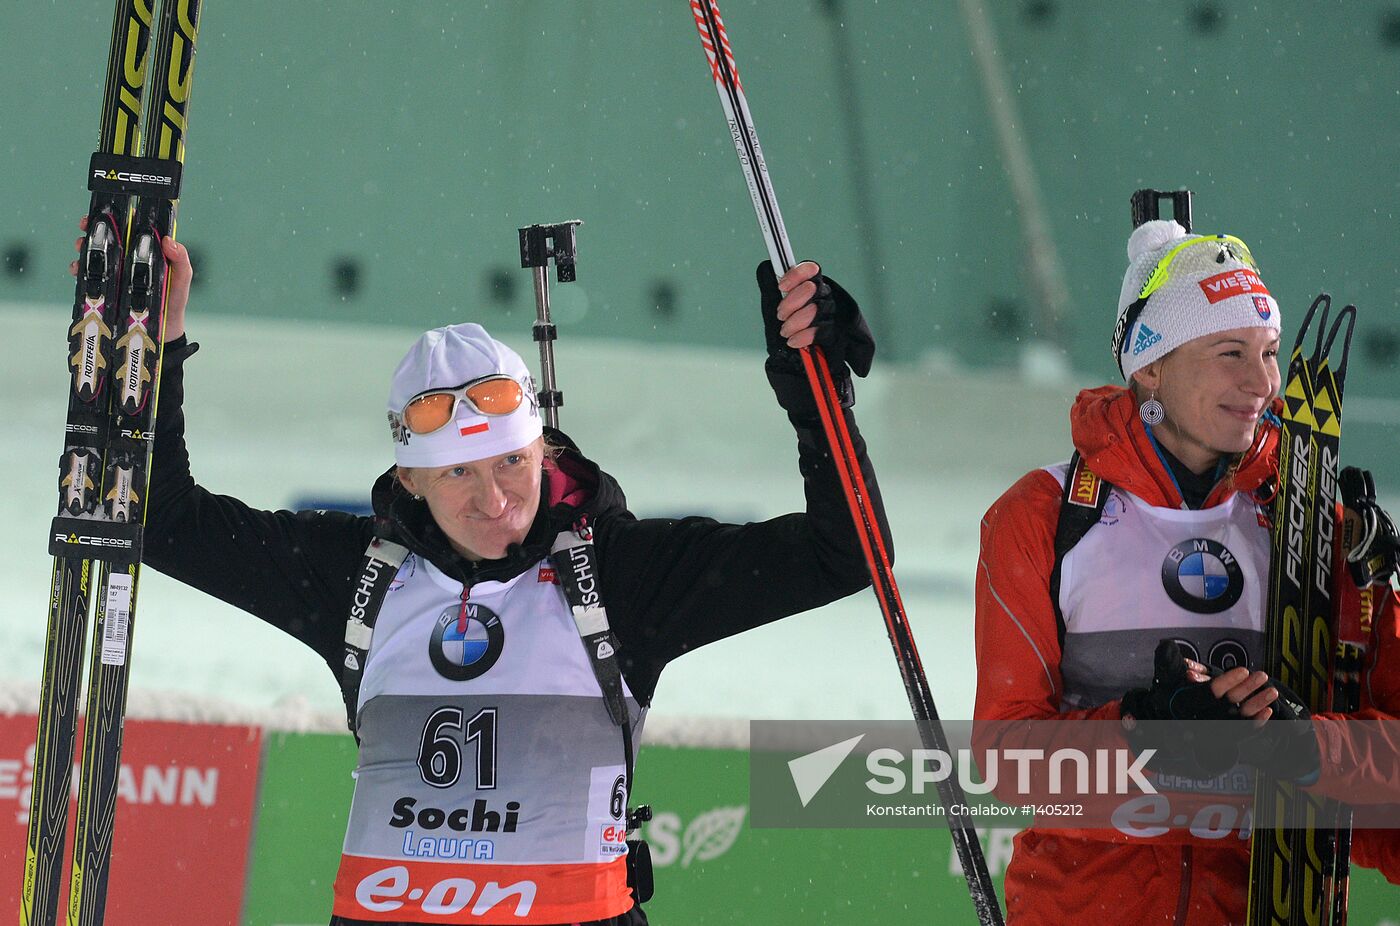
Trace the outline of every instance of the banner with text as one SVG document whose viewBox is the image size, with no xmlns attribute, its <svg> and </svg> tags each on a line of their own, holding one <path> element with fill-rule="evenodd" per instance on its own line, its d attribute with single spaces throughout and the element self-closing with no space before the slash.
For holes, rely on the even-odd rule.
<svg viewBox="0 0 1400 926">
<path fill-rule="evenodd" d="M 239 926 L 261 751 L 262 731 L 249 727 L 134 720 L 126 722 L 105 926 L 142 926 L 146 924 L 188 921 L 189 911 L 198 911 L 197 920 L 205 926 Z M 22 715 L 0 715 L 0 891 L 0 910 L 17 912 L 24 864 L 37 717 Z M 79 769 L 75 767 L 65 853 L 71 857 Z M 65 890 L 59 910 L 67 903 Z M 70 865 L 65 863 L 64 885 Z"/>
</svg>

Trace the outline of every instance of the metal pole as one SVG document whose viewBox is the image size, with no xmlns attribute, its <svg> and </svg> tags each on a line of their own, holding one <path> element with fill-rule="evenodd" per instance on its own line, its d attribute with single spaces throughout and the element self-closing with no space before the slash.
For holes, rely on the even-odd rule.
<svg viewBox="0 0 1400 926">
<path fill-rule="evenodd" d="M 540 355 L 542 380 L 540 394 L 544 396 L 557 394 L 553 347 L 556 336 L 555 326 L 551 323 L 548 272 L 547 266 L 532 267 L 537 313 L 537 319 L 532 328 L 532 334 L 538 345 Z M 545 425 L 558 429 L 558 415 L 557 406 L 540 402 Z M 562 404 L 562 394 L 559 394 L 559 404 Z"/>
<path fill-rule="evenodd" d="M 538 393 L 538 400 L 545 425 L 558 429 L 558 407 L 563 404 L 562 392 L 557 388 L 553 344 L 557 337 L 557 328 L 551 321 L 548 272 L 549 260 L 554 259 L 558 283 L 574 282 L 576 278 L 575 260 L 576 254 L 574 228 L 583 223 L 580 219 L 561 223 L 523 227 L 518 230 L 521 253 L 521 267 L 532 269 L 537 313 L 537 318 L 532 327 L 532 336 L 539 346 L 541 369 L 542 387 Z"/>
</svg>

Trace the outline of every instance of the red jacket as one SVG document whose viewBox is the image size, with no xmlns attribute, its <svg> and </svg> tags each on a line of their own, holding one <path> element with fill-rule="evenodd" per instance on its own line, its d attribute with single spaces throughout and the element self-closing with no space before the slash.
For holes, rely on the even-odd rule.
<svg viewBox="0 0 1400 926">
<path fill-rule="evenodd" d="M 1021 924 L 1078 921 L 1080 914 L 1111 922 L 1129 904 L 1138 922 L 1219 923 L 1243 919 L 1249 844 L 1236 839 L 1205 841 L 1179 830 L 1150 841 L 1098 830 L 1051 833 L 1029 831 L 1018 836 L 1006 883 L 1008 915 Z M 1052 475 L 1039 469 L 1026 475 L 996 501 L 983 518 L 975 589 L 978 681 L 975 717 L 978 721 L 1067 718 L 1118 720 L 1117 700 L 1083 710 L 1061 711 L 1060 645 L 1049 585 L 1062 488 Z M 1181 508 L 1182 499 L 1138 417 L 1132 395 L 1112 386 L 1081 392 L 1071 411 L 1072 441 L 1090 470 L 1152 506 Z M 1316 715 L 1323 770 L 1314 790 L 1355 801 L 1392 802 L 1400 800 L 1400 743 L 1384 737 L 1361 742 L 1330 713 Z M 1360 716 L 1380 719 L 1400 716 L 1400 640 L 1393 594 L 1379 595 Z M 1260 487 L 1277 469 L 1278 431 L 1266 424 L 1253 445 L 1213 490 L 1205 506 L 1218 505 L 1235 492 L 1250 492 Z M 1388 831 L 1357 831 L 1355 858 L 1361 864 L 1384 866 L 1392 881 L 1400 877 L 1400 856 Z M 1358 594 L 1349 582 L 1340 582 L 1339 607 L 1358 607 Z"/>
</svg>

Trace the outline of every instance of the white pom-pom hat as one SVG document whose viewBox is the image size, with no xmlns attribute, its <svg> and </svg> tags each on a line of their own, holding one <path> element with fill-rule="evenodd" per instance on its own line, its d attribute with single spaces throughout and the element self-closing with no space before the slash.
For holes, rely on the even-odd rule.
<svg viewBox="0 0 1400 926">
<path fill-rule="evenodd" d="M 1125 380 L 1129 380 L 1134 372 L 1188 341 L 1216 332 L 1249 327 L 1265 327 L 1280 331 L 1280 306 L 1259 278 L 1258 269 L 1243 242 L 1228 236 L 1188 235 L 1183 227 L 1173 220 L 1148 221 L 1134 230 L 1127 245 L 1129 264 L 1120 293 L 1114 340 L 1115 355 Z"/>
<path fill-rule="evenodd" d="M 433 329 L 421 335 L 395 369 L 387 405 L 397 465 L 409 467 L 435 467 L 475 461 L 521 449 L 543 435 L 534 383 L 525 362 L 513 349 L 491 337 L 481 325 L 468 323 Z M 413 433 L 403 424 L 403 414 L 410 401 L 426 392 L 452 389 L 494 375 L 503 375 L 520 384 L 522 394 L 518 408 L 507 414 L 480 415 L 467 401 L 457 401 L 452 422 L 428 434 Z"/>
</svg>

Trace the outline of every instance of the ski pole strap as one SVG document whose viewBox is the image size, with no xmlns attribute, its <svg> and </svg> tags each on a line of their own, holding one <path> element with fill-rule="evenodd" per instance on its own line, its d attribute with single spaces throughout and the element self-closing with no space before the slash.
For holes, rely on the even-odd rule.
<svg viewBox="0 0 1400 926">
<path fill-rule="evenodd" d="M 1063 559 L 1100 519 L 1113 486 L 1090 471 L 1077 450 L 1072 455 L 1064 484 L 1054 543 L 1054 562 L 1049 582 L 1050 598 L 1056 616 L 1058 640 L 1063 647 L 1066 627 L 1059 600 Z"/>
<path fill-rule="evenodd" d="M 353 591 L 350 612 L 347 620 L 345 638 L 345 652 L 341 673 L 341 685 L 347 711 L 347 720 L 350 731 L 354 734 L 358 700 L 365 665 L 372 641 L 374 625 L 387 592 L 399 569 L 409 554 L 407 547 L 379 538 L 374 538 L 367 547 L 359 578 Z"/>
<path fill-rule="evenodd" d="M 619 645 L 609 625 L 606 610 L 603 604 L 596 555 L 591 528 L 584 516 L 569 530 L 558 533 L 552 547 L 551 556 L 583 644 L 613 722 L 627 732 L 631 726 L 617 654 Z"/>
</svg>

